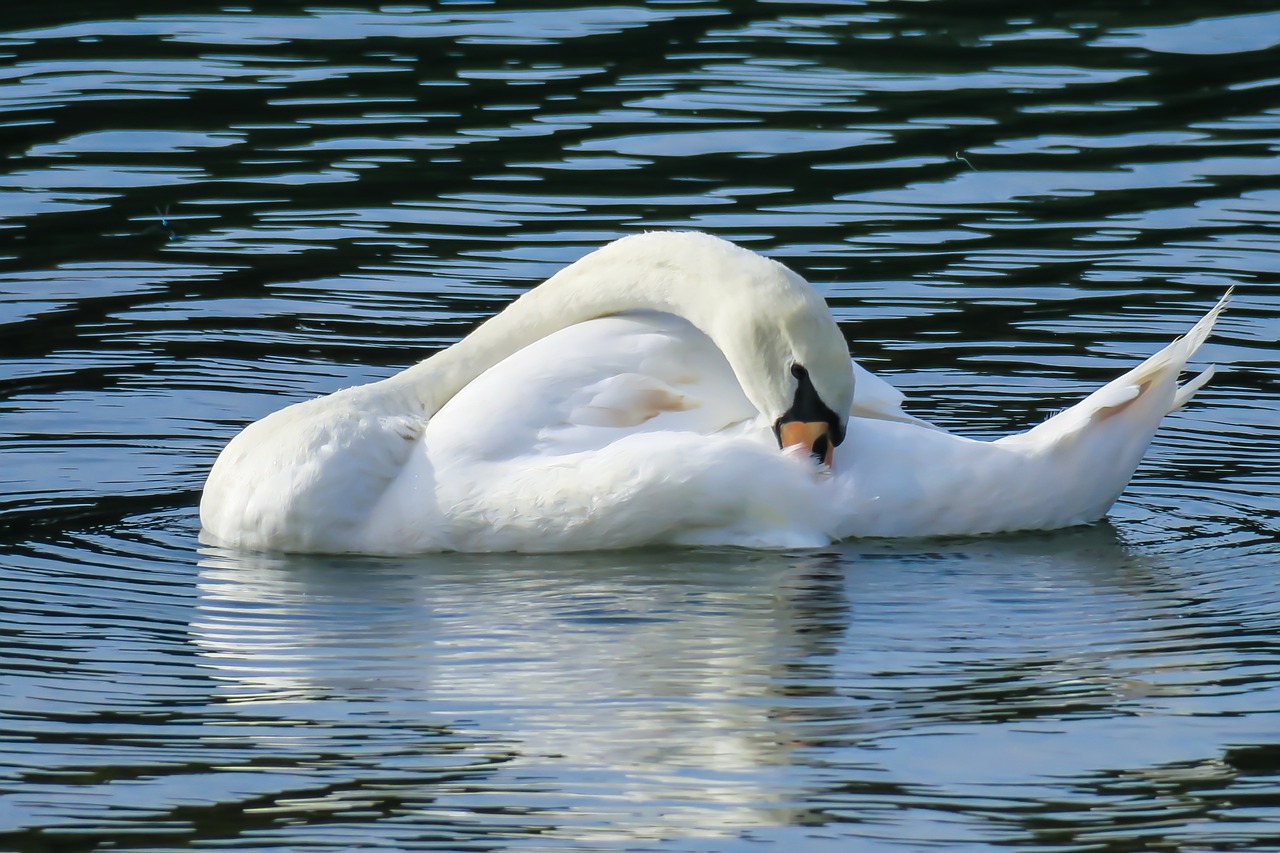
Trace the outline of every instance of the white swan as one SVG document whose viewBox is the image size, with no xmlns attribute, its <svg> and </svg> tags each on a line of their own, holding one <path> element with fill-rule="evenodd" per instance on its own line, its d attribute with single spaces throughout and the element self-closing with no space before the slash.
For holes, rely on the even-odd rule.
<svg viewBox="0 0 1280 853">
<path fill-rule="evenodd" d="M 779 445 L 801 445 L 826 461 L 844 435 L 853 394 L 847 347 L 822 298 L 799 276 L 775 262 L 723 240 L 695 232 L 642 234 L 619 240 L 583 258 L 529 292 L 457 344 L 392 377 L 285 408 L 244 429 L 218 456 L 207 480 L 199 509 L 207 542 L 256 549 L 390 553 L 457 547 L 452 528 L 475 523 L 465 504 L 452 504 L 433 472 L 435 454 L 426 431 L 434 415 L 461 390 L 500 361 L 560 329 L 595 318 L 643 308 L 681 316 L 709 338 L 731 369 L 735 393 L 750 401 L 750 414 L 770 426 Z M 503 448 L 516 451 L 506 433 L 517 428 L 499 400 L 492 412 L 498 430 L 487 433 Z M 550 353 L 549 372 L 594 357 L 588 352 Z M 535 389 L 497 388 L 504 401 L 517 399 Z M 456 424 L 460 441 L 486 424 Z M 723 429 L 732 423 L 713 419 L 702 426 Z M 610 494 L 596 493 L 592 500 L 610 502 Z M 585 539 L 565 546 L 594 547 Z M 652 406 L 676 404 L 653 397 Z M 458 472 L 469 480 L 477 472 Z"/>
<path fill-rule="evenodd" d="M 1225 306 L 1225 298 L 1185 336 L 1080 403 L 1028 432 L 987 443 L 954 435 L 903 413 L 900 392 L 852 363 L 821 299 L 785 268 L 715 238 L 686 233 L 641 235 L 614 243 L 561 272 L 454 347 L 390 379 L 287 408 L 249 427 L 224 450 L 210 475 L 200 510 L 208 541 L 238 547 L 397 553 L 443 550 L 568 550 L 666 543 L 718 543 L 768 547 L 820 545 L 849 536 L 924 536 L 1060 527 L 1100 519 L 1126 486 L 1162 417 L 1185 403 L 1212 375 L 1212 367 L 1180 387 L 1176 379 Z M 778 449 L 798 442 L 832 463 L 829 470 L 804 452 Z"/>
</svg>

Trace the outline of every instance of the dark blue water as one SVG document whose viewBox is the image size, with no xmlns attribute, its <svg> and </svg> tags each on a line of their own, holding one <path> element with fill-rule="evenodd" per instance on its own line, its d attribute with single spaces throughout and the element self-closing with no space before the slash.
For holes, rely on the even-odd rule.
<svg viewBox="0 0 1280 853">
<path fill-rule="evenodd" d="M 454 3 L 299 11 L 290 5 L 19 3 L 0 15 L 0 848 L 18 850 L 925 850 L 1280 850 L 1280 472 L 1280 289 L 1280 4 L 1066 4 L 687 2 L 611 5 Z M 613 237 L 659 226 L 707 229 L 789 263 L 826 294 L 858 358 L 911 394 L 911 411 L 970 435 L 992 437 L 1033 424 L 1157 350 L 1234 284 L 1237 298 L 1203 355 L 1221 371 L 1190 408 L 1170 417 L 1108 523 L 1058 533 L 948 541 L 850 542 L 815 553 L 678 550 L 542 557 L 441 555 L 399 560 L 257 557 L 200 548 L 195 503 L 213 456 L 242 425 L 288 403 L 389 374 L 443 346 L 561 266 Z"/>
</svg>

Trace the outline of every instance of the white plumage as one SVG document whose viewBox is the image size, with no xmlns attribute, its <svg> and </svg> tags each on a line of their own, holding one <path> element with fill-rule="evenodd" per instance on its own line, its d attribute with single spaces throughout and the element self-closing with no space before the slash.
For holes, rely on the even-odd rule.
<svg viewBox="0 0 1280 853">
<path fill-rule="evenodd" d="M 572 266 L 454 347 L 390 379 L 289 407 L 247 428 L 223 452 L 211 473 L 200 508 L 207 539 L 218 544 L 263 549 L 405 553 L 441 550 L 564 550 L 695 543 L 774 547 L 815 546 L 851 536 L 927 536 L 1059 527 L 1095 520 L 1105 513 L 1129 481 L 1163 415 L 1184 404 L 1212 373 L 1209 369 L 1180 388 L 1176 379 L 1225 306 L 1225 298 L 1185 336 L 1068 410 L 1029 431 L 992 442 L 962 438 L 907 415 L 898 390 L 857 366 L 831 367 L 831 349 L 838 344 L 842 366 L 851 364 L 824 304 L 794 273 L 725 242 L 697 234 L 649 234 L 620 241 Z M 821 470 L 807 453 L 779 450 L 772 427 L 794 386 L 785 384 L 791 358 L 815 368 L 818 391 L 852 414 L 830 471 Z"/>
</svg>

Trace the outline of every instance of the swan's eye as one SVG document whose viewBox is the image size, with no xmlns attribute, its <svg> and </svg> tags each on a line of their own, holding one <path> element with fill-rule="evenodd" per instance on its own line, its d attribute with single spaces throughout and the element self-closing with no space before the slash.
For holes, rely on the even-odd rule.
<svg viewBox="0 0 1280 853">
<path fill-rule="evenodd" d="M 798 379 L 803 379 L 808 376 L 808 372 L 806 368 L 797 363 L 793 363 L 790 369 L 792 376 Z"/>
</svg>

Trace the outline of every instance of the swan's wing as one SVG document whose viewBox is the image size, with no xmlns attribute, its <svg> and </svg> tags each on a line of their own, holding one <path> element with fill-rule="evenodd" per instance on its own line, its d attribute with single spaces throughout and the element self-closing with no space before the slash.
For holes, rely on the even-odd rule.
<svg viewBox="0 0 1280 853">
<path fill-rule="evenodd" d="M 432 418 L 412 460 L 391 490 L 377 523 L 417 548 L 412 523 L 426 501 L 448 516 L 444 547 L 460 550 L 549 550 L 620 547 L 658 543 L 732 543 L 757 546 L 811 546 L 826 543 L 831 508 L 817 491 L 811 463 L 792 454 L 779 453 L 771 430 L 748 401 L 723 356 L 699 331 L 670 315 L 640 314 L 604 318 L 573 326 L 538 341 L 473 380 Z"/>
<path fill-rule="evenodd" d="M 669 314 L 637 312 L 595 320 L 566 328 L 523 349 L 475 379 L 437 413 L 427 428 L 426 442 L 435 456 L 483 461 L 574 453 L 603 447 L 623 436 L 643 432 L 673 431 L 709 434 L 756 416 L 719 349 L 690 324 Z"/>
</svg>

